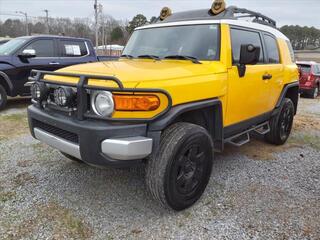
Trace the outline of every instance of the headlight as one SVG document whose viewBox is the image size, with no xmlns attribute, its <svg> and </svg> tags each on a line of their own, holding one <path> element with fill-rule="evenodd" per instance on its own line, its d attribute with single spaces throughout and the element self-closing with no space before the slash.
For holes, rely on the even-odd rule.
<svg viewBox="0 0 320 240">
<path fill-rule="evenodd" d="M 113 98 L 111 93 L 106 91 L 96 91 L 95 93 L 94 91 L 91 97 L 91 106 L 94 112 L 98 115 L 104 117 L 110 116 L 113 113 L 114 109 L 114 103 Z"/>
<path fill-rule="evenodd" d="M 40 82 L 35 82 L 37 83 L 33 83 L 30 88 L 32 98 L 37 101 L 43 101 L 47 94 L 47 88 L 45 84 Z"/>
<path fill-rule="evenodd" d="M 54 102 L 58 105 L 62 107 L 65 107 L 71 105 L 73 99 L 75 95 L 72 89 L 70 88 L 66 88 L 60 87 L 54 90 Z"/>
</svg>

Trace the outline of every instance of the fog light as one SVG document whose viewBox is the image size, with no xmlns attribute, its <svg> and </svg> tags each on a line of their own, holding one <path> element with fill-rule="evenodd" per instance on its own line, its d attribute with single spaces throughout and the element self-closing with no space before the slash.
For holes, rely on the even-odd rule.
<svg viewBox="0 0 320 240">
<path fill-rule="evenodd" d="M 40 82 L 35 82 L 37 83 L 33 83 L 30 88 L 32 99 L 36 100 L 37 101 L 41 101 L 46 98 L 47 92 L 47 88 L 45 84 Z"/>
<path fill-rule="evenodd" d="M 54 90 L 54 101 L 58 106 L 65 107 L 70 105 L 74 96 L 74 93 L 72 89 L 70 88 L 66 88 L 60 87 Z"/>
<path fill-rule="evenodd" d="M 110 116 L 113 113 L 114 109 L 114 104 L 113 97 L 111 93 L 106 91 L 98 91 L 93 93 L 91 97 L 91 106 L 94 112 L 98 115 L 104 117 Z"/>
</svg>

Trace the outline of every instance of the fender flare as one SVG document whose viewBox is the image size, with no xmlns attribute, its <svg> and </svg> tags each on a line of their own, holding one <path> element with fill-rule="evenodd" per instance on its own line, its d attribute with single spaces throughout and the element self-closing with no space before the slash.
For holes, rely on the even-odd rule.
<svg viewBox="0 0 320 240">
<path fill-rule="evenodd" d="M 296 96 L 292 99 L 295 106 L 295 115 L 297 111 L 297 107 L 299 98 L 299 81 L 295 81 L 297 82 L 293 82 L 286 85 L 285 86 L 282 91 L 276 105 L 274 113 L 275 112 L 277 112 L 277 108 L 278 110 L 280 106 L 282 101 L 285 97 L 290 89 L 295 89 Z"/>
<path fill-rule="evenodd" d="M 212 127 L 210 134 L 214 142 L 215 150 L 219 152 L 223 151 L 224 144 L 223 143 L 224 130 L 223 123 L 223 117 L 222 104 L 219 99 L 215 98 L 216 99 L 212 99 L 184 104 L 173 107 L 164 115 L 160 118 L 150 123 L 149 122 L 148 131 L 151 132 L 161 132 L 176 120 L 179 116 L 183 114 L 191 111 L 198 110 L 206 108 L 212 108 L 213 112 L 212 119 L 208 119 L 209 123 Z"/>
<path fill-rule="evenodd" d="M 2 77 L 7 84 L 8 88 L 9 88 L 9 92 L 7 92 L 7 96 L 8 95 L 12 94 L 14 89 L 13 84 L 10 79 L 8 75 L 5 73 L 1 71 L 0 72 L 0 77 Z"/>
</svg>

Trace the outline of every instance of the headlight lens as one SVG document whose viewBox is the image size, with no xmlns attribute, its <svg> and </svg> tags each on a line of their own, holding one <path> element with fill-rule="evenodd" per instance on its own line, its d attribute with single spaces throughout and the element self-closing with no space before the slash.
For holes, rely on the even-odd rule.
<svg viewBox="0 0 320 240">
<path fill-rule="evenodd" d="M 113 113 L 114 109 L 114 104 L 113 97 L 111 93 L 107 91 L 98 91 L 93 93 L 91 97 L 91 105 L 94 112 L 98 115 L 104 117 L 110 116 Z"/>
<path fill-rule="evenodd" d="M 46 96 L 47 92 L 47 88 L 45 84 L 43 83 L 37 82 L 33 84 L 32 84 L 30 89 L 32 98 L 37 101 L 42 101 Z"/>
</svg>

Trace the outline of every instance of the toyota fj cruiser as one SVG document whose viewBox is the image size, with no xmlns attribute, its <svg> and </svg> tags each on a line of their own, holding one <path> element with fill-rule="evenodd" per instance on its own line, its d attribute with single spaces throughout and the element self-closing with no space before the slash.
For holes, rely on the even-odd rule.
<svg viewBox="0 0 320 240">
<path fill-rule="evenodd" d="M 178 211 L 187 208 L 196 202 L 204 191 L 211 175 L 214 151 L 222 152 L 226 143 L 239 146 L 249 142 L 251 131 L 263 135 L 268 142 L 277 145 L 284 144 L 290 135 L 294 116 L 297 109 L 299 88 L 297 67 L 293 60 L 293 52 L 288 38 L 276 29 L 276 23 L 268 17 L 248 10 L 235 7 L 224 8 L 224 1 L 216 1 L 211 9 L 184 12 L 172 14 L 169 8 L 163 9 L 159 18 L 155 23 L 137 28 L 132 35 L 120 59 L 112 62 L 100 62 L 69 67 L 53 72 L 33 71 L 29 81 L 34 81 L 31 89 L 33 105 L 28 108 L 29 123 L 32 135 L 37 139 L 59 150 L 69 158 L 97 166 L 128 167 L 145 163 L 146 171 L 146 183 L 153 197 L 164 206 Z M 239 16 L 253 17 L 255 22 L 239 20 Z"/>
</svg>

